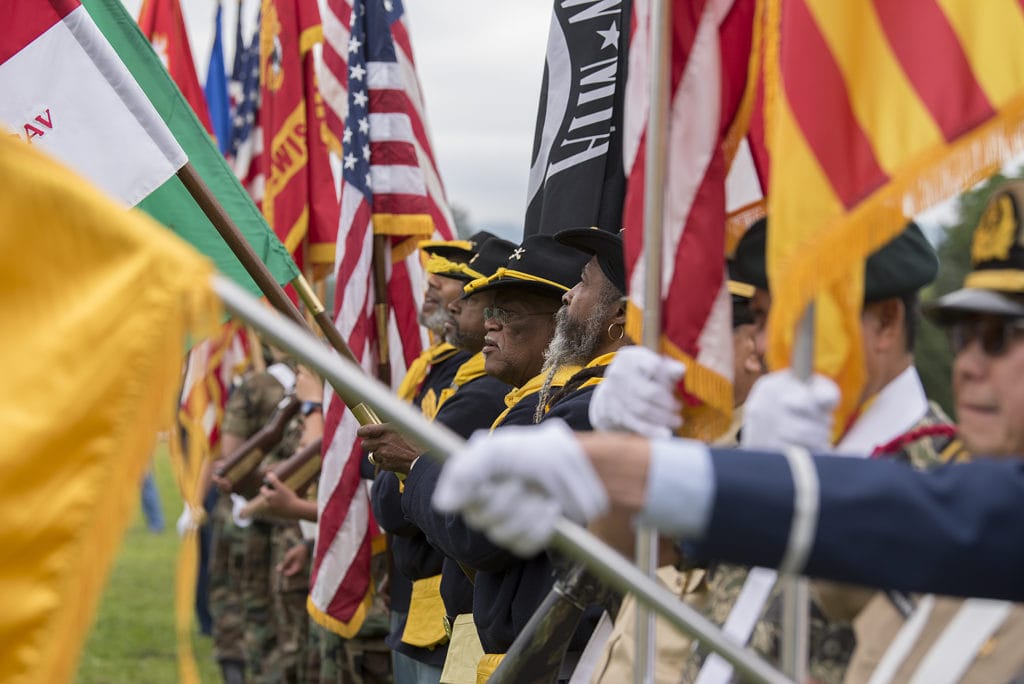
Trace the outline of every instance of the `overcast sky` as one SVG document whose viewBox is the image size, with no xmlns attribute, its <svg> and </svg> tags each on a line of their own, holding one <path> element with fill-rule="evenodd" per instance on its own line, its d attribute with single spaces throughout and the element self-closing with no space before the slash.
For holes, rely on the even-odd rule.
<svg viewBox="0 0 1024 684">
<path fill-rule="evenodd" d="M 424 95 L 435 154 L 450 203 L 465 209 L 475 227 L 495 229 L 517 239 L 521 236 L 535 120 L 553 0 L 404 0 L 409 31 Z M 181 0 L 200 79 L 204 81 L 213 37 L 216 0 Z M 234 50 L 235 2 L 224 3 L 225 56 L 229 63 Z M 259 0 L 243 0 L 243 27 L 248 37 L 254 26 Z M 142 0 L 123 0 L 135 17 Z"/>
<path fill-rule="evenodd" d="M 424 95 L 435 154 L 450 203 L 467 211 L 473 225 L 519 239 L 525 207 L 530 158 L 552 0 L 404 0 L 408 25 Z M 205 78 L 212 38 L 216 0 L 181 0 L 200 80 Z M 950 203 L 927 212 L 922 218 L 932 237 L 937 234 L 937 224 L 956 219 Z M 234 50 L 235 2 L 224 5 L 225 53 L 229 64 Z M 243 26 L 248 37 L 253 29 L 260 0 L 243 0 Z M 126 6 L 136 17 L 142 0 L 124 0 Z"/>
</svg>

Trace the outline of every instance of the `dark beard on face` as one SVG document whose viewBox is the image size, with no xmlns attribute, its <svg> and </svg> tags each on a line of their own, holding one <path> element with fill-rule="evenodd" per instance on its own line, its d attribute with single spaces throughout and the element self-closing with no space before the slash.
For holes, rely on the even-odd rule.
<svg viewBox="0 0 1024 684">
<path fill-rule="evenodd" d="M 544 371 L 571 365 L 584 365 L 594 358 L 599 347 L 604 326 L 603 316 L 593 315 L 579 321 L 570 318 L 567 306 L 562 306 L 556 314 L 556 331 L 545 352 Z"/>
<path fill-rule="evenodd" d="M 445 324 L 452 319 L 451 315 L 445 308 L 438 308 L 429 314 L 425 315 L 421 313 L 419 317 L 419 322 L 438 337 L 443 338 L 445 334 Z"/>
</svg>

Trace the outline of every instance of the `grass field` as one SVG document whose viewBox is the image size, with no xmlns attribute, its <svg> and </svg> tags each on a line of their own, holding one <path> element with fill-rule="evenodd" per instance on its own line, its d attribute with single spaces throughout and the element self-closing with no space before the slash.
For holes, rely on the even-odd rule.
<svg viewBox="0 0 1024 684">
<path fill-rule="evenodd" d="M 81 656 L 76 681 L 80 684 L 104 684 L 123 683 L 170 684 L 178 681 L 178 673 L 174 624 L 174 575 L 179 543 L 174 524 L 181 510 L 181 499 L 174 481 L 166 449 L 160 447 L 155 458 L 155 472 L 167 527 L 163 533 L 155 534 L 147 530 L 140 508 L 125 536 L 102 599 L 96 619 Z M 193 637 L 193 646 L 202 682 L 219 682 L 219 675 L 211 657 L 211 641 L 196 630 Z"/>
</svg>

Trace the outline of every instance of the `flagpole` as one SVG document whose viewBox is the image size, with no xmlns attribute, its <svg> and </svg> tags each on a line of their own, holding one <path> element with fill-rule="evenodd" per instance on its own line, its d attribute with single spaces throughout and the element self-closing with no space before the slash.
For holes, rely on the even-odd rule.
<svg viewBox="0 0 1024 684">
<path fill-rule="evenodd" d="M 798 682 L 806 681 L 808 657 L 809 619 L 809 588 L 807 579 L 794 574 L 781 577 L 783 588 L 783 602 L 781 660 L 783 672 Z M 797 377 L 805 381 L 809 381 L 813 372 L 815 312 L 815 306 L 812 301 L 808 306 L 798 325 L 794 342 L 792 361 L 793 371 Z"/>
<path fill-rule="evenodd" d="M 213 276 L 213 288 L 232 314 L 244 320 L 277 346 L 289 352 L 323 377 L 341 392 L 357 398 L 405 434 L 423 445 L 430 456 L 443 460 L 447 455 L 464 447 L 465 441 L 443 425 L 429 421 L 411 405 L 397 398 L 390 389 L 364 373 L 361 367 L 327 350 L 309 331 L 269 310 L 239 286 L 223 276 Z M 677 596 L 644 574 L 628 560 L 574 523 L 562 518 L 556 527 L 551 546 L 586 563 L 596 575 L 621 592 L 635 594 L 639 603 L 664 615 L 669 622 L 681 631 L 699 640 L 730 662 L 743 677 L 754 682 L 769 684 L 792 684 L 787 678 L 753 653 L 737 645 L 708 620 L 679 600 Z"/>
<path fill-rule="evenodd" d="M 372 257 L 374 294 L 375 302 L 374 307 L 378 344 L 378 378 L 386 385 L 391 385 L 391 375 L 388 332 L 389 312 L 387 281 L 387 265 L 385 260 L 388 255 L 388 245 L 389 239 L 387 235 L 375 234 L 373 240 L 373 250 Z"/>
<path fill-rule="evenodd" d="M 176 174 L 190 194 L 274 308 L 305 328 L 309 326 L 296 306 L 290 300 L 229 215 L 191 163 L 187 162 Z M 356 358 L 326 313 L 325 308 L 301 273 L 291 283 L 332 347 L 358 365 Z"/>
<path fill-rule="evenodd" d="M 650 8 L 650 63 L 649 106 L 645 155 L 644 238 L 645 279 L 644 284 L 643 345 L 655 352 L 659 352 L 661 331 L 662 251 L 666 155 L 664 142 L 667 125 L 671 17 L 667 0 L 652 0 Z M 649 684 L 654 681 L 655 643 L 655 614 L 644 606 L 638 605 L 635 637 L 634 684 Z M 655 530 L 641 526 L 636 530 L 636 564 L 645 576 L 653 581 L 657 568 L 658 536 Z"/>
</svg>

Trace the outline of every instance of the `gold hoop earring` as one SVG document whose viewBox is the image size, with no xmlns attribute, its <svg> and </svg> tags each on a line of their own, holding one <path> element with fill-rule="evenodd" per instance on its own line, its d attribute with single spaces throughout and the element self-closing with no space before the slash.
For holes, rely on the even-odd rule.
<svg viewBox="0 0 1024 684">
<path fill-rule="evenodd" d="M 618 341 L 622 339 L 624 335 L 624 324 L 618 323 L 612 323 L 608 326 L 607 333 L 608 336 L 611 341 Z M 612 332 L 613 328 L 617 325 L 621 327 L 618 335 L 614 336 Z"/>
</svg>

